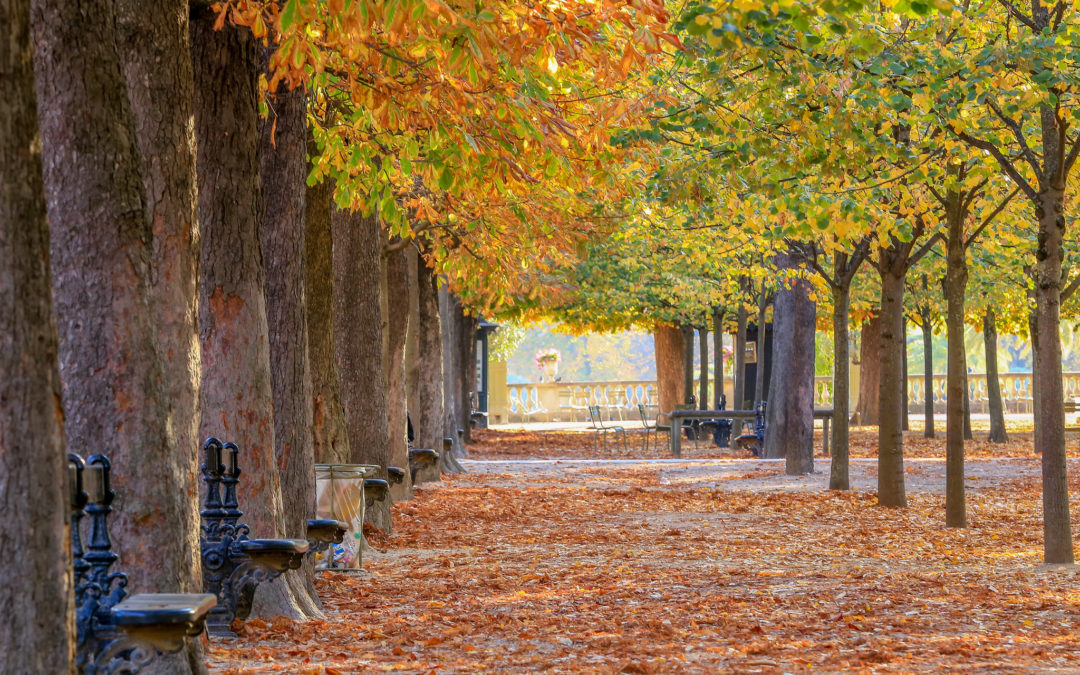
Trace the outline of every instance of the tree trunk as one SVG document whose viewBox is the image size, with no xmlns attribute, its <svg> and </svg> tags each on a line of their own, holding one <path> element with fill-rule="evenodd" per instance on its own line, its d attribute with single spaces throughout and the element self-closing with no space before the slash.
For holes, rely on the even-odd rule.
<svg viewBox="0 0 1080 675">
<path fill-rule="evenodd" d="M 69 503 L 58 356 L 58 336 L 52 312 L 52 285 L 49 268 L 49 242 L 32 63 L 29 0 L 0 0 L 0 20 L 7 38 L 0 42 L 0 167 L 0 373 L 0 483 L 0 564 L 5 580 L 0 586 L 0 607 L 9 619 L 0 624 L 0 654 L 4 655 L 4 669 L 13 673 L 72 673 L 75 637 L 71 551 L 68 536 Z"/>
<path fill-rule="evenodd" d="M 968 398 L 964 334 L 965 298 L 967 275 L 964 230 L 965 210 L 963 206 L 964 194 L 951 190 L 948 194 L 947 213 L 948 235 L 946 239 L 946 271 L 945 282 L 947 342 L 946 443 L 946 527 L 967 527 L 966 515 L 964 465 L 964 415 Z"/>
<path fill-rule="evenodd" d="M 710 406 L 708 393 L 709 387 L 709 380 L 708 329 L 702 328 L 698 330 L 700 360 L 699 369 L 699 398 L 698 396 L 699 409 L 704 410 L 708 410 Z"/>
<path fill-rule="evenodd" d="M 307 132 L 305 90 L 301 87 L 290 91 L 280 90 L 268 100 L 269 116 L 262 125 L 260 154 L 263 198 L 265 208 L 261 231 L 265 268 L 275 446 L 282 493 L 285 531 L 289 537 L 306 539 L 307 521 L 316 517 L 312 391 L 311 371 L 308 358 L 308 332 L 305 285 L 306 269 L 304 254 Z M 309 555 L 301 568 L 283 576 L 308 616 L 321 616 L 321 607 L 314 585 L 314 561 Z"/>
<path fill-rule="evenodd" d="M 985 354 L 988 402 L 990 418 L 990 432 L 987 440 L 994 443 L 1005 443 L 1008 439 L 1004 417 L 1004 410 L 1000 385 L 998 365 L 998 337 L 995 313 L 992 307 L 988 307 L 983 317 L 983 333 Z"/>
<path fill-rule="evenodd" d="M 966 364 L 966 349 L 965 352 L 964 379 L 964 384 L 962 401 L 963 423 L 963 440 L 973 440 L 973 435 L 971 423 L 971 398 L 967 375 L 968 371 Z"/>
<path fill-rule="evenodd" d="M 419 348 L 419 327 L 420 323 L 419 308 L 419 290 L 420 276 L 419 272 L 421 265 L 416 245 L 407 247 L 404 251 L 407 267 L 409 290 L 408 304 L 399 311 L 409 311 L 408 327 L 405 356 L 406 366 L 406 393 L 408 402 L 407 411 L 414 411 L 419 409 L 417 394 L 420 376 L 420 364 L 418 356 Z"/>
<path fill-rule="evenodd" d="M 765 322 L 768 303 L 763 282 L 758 306 L 756 351 L 757 361 L 755 369 L 755 405 L 766 399 L 765 386 L 765 366 L 766 326 Z"/>
<path fill-rule="evenodd" d="M 198 147 L 198 197 L 201 240 L 200 327 L 203 369 L 201 437 L 215 436 L 238 444 L 243 475 L 239 485 L 239 503 L 254 537 L 278 537 L 299 534 L 286 531 L 274 432 L 273 391 L 260 229 L 263 213 L 259 150 L 258 87 L 259 63 L 258 44 L 249 30 L 226 24 L 222 31 L 213 30 L 217 14 L 209 8 L 192 13 L 191 37 L 195 79 L 195 116 Z M 256 594 L 256 614 L 305 618 L 305 610 L 288 583 L 261 584 Z"/>
<path fill-rule="evenodd" d="M 924 438 L 935 438 L 935 433 L 933 382 L 933 353 L 930 308 L 924 305 L 920 310 L 920 316 L 924 355 Z M 907 390 L 905 377 L 904 402 L 905 408 Z"/>
<path fill-rule="evenodd" d="M 724 308 L 719 306 L 714 308 L 712 316 L 713 322 L 714 360 L 713 387 L 713 404 L 717 410 L 724 396 L 724 367 L 723 338 L 724 334 L 723 323 L 725 312 Z"/>
<path fill-rule="evenodd" d="M 410 314 L 409 309 L 410 298 L 414 291 L 410 284 L 407 254 L 405 250 L 387 252 L 385 259 L 385 283 L 388 311 L 387 342 L 389 347 L 387 356 L 388 376 L 388 437 L 390 465 L 406 469 L 404 482 L 391 488 L 394 501 L 411 499 L 412 489 L 408 460 L 407 418 L 408 404 L 406 385 L 405 351 L 408 332 L 416 328 L 409 325 Z"/>
<path fill-rule="evenodd" d="M 881 336 L 882 322 L 879 314 L 875 314 L 862 324 L 860 338 L 860 372 L 859 395 L 856 410 L 858 417 L 858 424 L 862 426 L 876 426 L 879 422 L 879 396 L 881 373 L 881 365 L 880 356 L 882 348 Z"/>
<path fill-rule="evenodd" d="M 307 307 L 309 361 L 312 381 L 312 430 L 315 461 L 319 463 L 348 463 L 350 459 L 349 441 L 341 398 L 334 338 L 333 305 L 333 269 L 331 227 L 334 186 L 330 179 L 306 188 L 305 239 L 306 273 L 305 284 Z M 309 138 L 309 152 L 315 153 L 314 143 Z"/>
<path fill-rule="evenodd" d="M 904 335 L 903 328 L 903 303 L 905 267 L 901 262 L 895 260 L 895 253 L 888 249 L 881 249 L 881 261 L 880 352 L 877 356 L 880 362 L 879 399 L 879 450 L 878 499 L 881 506 L 907 506 L 904 479 L 902 423 L 902 409 L 904 401 L 903 370 Z"/>
<path fill-rule="evenodd" d="M 156 590 L 176 592 L 201 591 L 200 526 L 198 486 L 201 361 L 198 327 L 199 230 L 197 221 L 196 154 L 193 115 L 193 73 L 189 50 L 189 2 L 174 0 L 147 4 L 136 0 L 116 0 L 118 41 L 139 150 L 141 172 L 152 234 L 151 281 L 156 339 L 165 364 L 163 381 L 172 409 L 172 429 L 176 439 L 175 451 L 147 461 L 159 461 L 172 477 L 166 482 L 179 497 L 169 517 L 176 527 L 174 541 L 154 547 L 153 558 L 155 566 L 172 557 L 164 566 L 177 570 L 176 583 Z M 157 659 L 155 670 L 175 673 L 204 671 L 201 642 L 191 640 L 182 655 Z"/>
<path fill-rule="evenodd" d="M 1064 254 L 1063 241 L 1065 228 L 1064 207 L 1064 185 L 1044 189 L 1039 195 L 1037 214 L 1039 221 L 1039 236 L 1034 283 L 1036 300 L 1035 375 L 1039 400 L 1035 410 L 1035 448 L 1042 456 L 1044 535 L 1044 558 L 1046 563 L 1072 563 L 1074 559 L 1069 511 L 1064 426 L 1064 397 L 1061 373 L 1060 312 L 1061 262 Z M 1043 109 L 1043 130 L 1056 120 L 1051 109 Z M 1046 134 L 1056 136 L 1059 132 L 1054 123 Z M 1048 150 L 1046 162 L 1050 164 L 1051 154 Z M 1064 148 L 1058 148 L 1056 152 L 1064 152 Z"/>
<path fill-rule="evenodd" d="M 462 325 L 462 308 L 457 296 L 445 286 L 439 288 L 439 302 L 442 321 L 443 379 L 444 416 L 442 425 L 443 437 L 452 439 L 449 452 L 442 450 L 445 446 L 440 442 L 439 448 L 442 471 L 449 473 L 461 473 L 463 469 L 454 457 L 461 439 L 458 433 L 461 417 L 463 384 L 462 353 L 459 342 Z"/>
<path fill-rule="evenodd" d="M 680 327 L 683 339 L 683 347 L 684 351 L 683 364 L 684 393 L 685 399 L 679 403 L 686 404 L 690 404 L 694 394 L 694 330 L 691 326 L 682 325 Z"/>
<path fill-rule="evenodd" d="M 461 389 L 459 395 L 461 406 L 459 412 L 459 429 L 464 431 L 464 443 L 471 443 L 471 417 L 473 396 L 477 390 L 477 342 L 478 320 L 476 316 L 463 311 L 458 315 L 459 326 L 457 346 L 460 354 L 459 364 Z M 466 448 L 462 445 L 456 448 L 463 456 L 467 454 Z"/>
<path fill-rule="evenodd" d="M 418 327 L 418 344 L 416 357 L 418 372 L 416 397 L 418 405 L 410 411 L 416 438 L 415 447 L 423 449 L 432 449 L 441 453 L 445 414 L 442 322 L 440 311 L 438 278 L 434 271 L 420 256 L 417 263 Z M 424 472 L 418 476 L 418 481 L 438 480 L 441 474 L 436 466 L 433 470 Z"/>
<path fill-rule="evenodd" d="M 849 473 L 849 372 L 850 362 L 848 325 L 850 306 L 850 280 L 847 285 L 832 287 L 833 309 L 832 318 L 834 362 L 833 389 L 833 415 L 831 431 L 831 460 L 829 489 L 840 490 L 850 490 Z"/>
<path fill-rule="evenodd" d="M 902 325 L 902 356 L 901 361 L 902 365 L 901 390 L 901 429 L 906 432 L 910 430 L 908 396 L 908 387 L 909 375 L 908 371 L 909 361 L 907 334 L 908 336 L 907 318 L 905 314 L 901 319 Z"/>
<path fill-rule="evenodd" d="M 813 472 L 813 418 L 816 306 L 810 296 L 811 286 L 806 279 L 798 279 L 778 290 L 774 302 L 773 325 L 773 343 L 770 396 L 767 412 L 769 422 L 766 427 L 763 456 L 767 458 L 785 458 L 787 475 L 805 475 Z M 802 254 L 793 245 L 790 251 L 776 255 L 777 266 L 781 269 L 796 269 L 806 262 Z"/>
<path fill-rule="evenodd" d="M 677 404 L 681 403 L 686 396 L 684 374 L 685 346 L 682 330 L 676 326 L 658 324 L 653 330 L 657 379 L 658 411 L 666 413 L 672 412 Z"/>
<path fill-rule="evenodd" d="M 747 409 L 752 406 L 746 400 L 746 338 L 748 314 L 744 304 L 740 301 L 737 312 L 736 321 L 736 331 L 734 343 L 734 377 L 732 409 Z M 732 438 L 736 437 L 742 433 L 743 425 L 742 420 L 735 419 L 732 426 Z"/>
<path fill-rule="evenodd" d="M 134 126 L 116 46 L 116 23 L 111 2 L 89 8 L 71 2 L 34 2 L 35 76 L 44 164 L 43 175 L 50 222 L 54 309 L 59 329 L 59 357 L 67 448 L 81 455 L 108 452 L 114 469 L 113 485 L 117 495 L 109 530 L 129 577 L 128 592 L 174 591 L 193 580 L 189 525 L 192 494 L 181 490 L 177 439 L 170 425 L 169 377 L 155 335 L 156 322 L 151 284 L 152 233 L 146 209 Z M 40 608 L 31 610 L 46 624 L 56 620 Z M 56 457 L 48 457 L 44 472 L 56 472 Z M 65 485 L 62 478 L 51 488 L 42 488 L 43 496 Z"/>
<path fill-rule="evenodd" d="M 381 246 L 382 237 L 378 220 L 355 211 L 334 210 L 332 216 L 333 264 L 333 312 L 335 348 L 350 449 L 350 463 L 377 464 L 380 468 L 376 477 L 386 479 L 389 460 L 386 377 L 382 360 L 382 321 L 380 308 Z M 391 531 L 390 500 L 384 500 L 365 512 L 365 519 L 386 532 Z"/>
</svg>

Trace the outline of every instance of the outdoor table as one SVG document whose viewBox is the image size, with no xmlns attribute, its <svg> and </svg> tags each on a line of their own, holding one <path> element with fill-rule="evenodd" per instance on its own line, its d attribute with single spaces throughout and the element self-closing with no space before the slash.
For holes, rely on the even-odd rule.
<svg viewBox="0 0 1080 675">
<path fill-rule="evenodd" d="M 699 410 L 677 409 L 669 413 L 665 413 L 670 419 L 672 429 L 670 435 L 670 446 L 674 458 L 681 458 L 681 421 L 685 419 L 755 419 L 757 413 L 752 410 Z M 823 420 L 823 448 L 825 455 L 829 453 L 830 432 L 831 422 L 834 413 L 833 409 L 817 409 L 813 411 L 813 418 Z"/>
</svg>

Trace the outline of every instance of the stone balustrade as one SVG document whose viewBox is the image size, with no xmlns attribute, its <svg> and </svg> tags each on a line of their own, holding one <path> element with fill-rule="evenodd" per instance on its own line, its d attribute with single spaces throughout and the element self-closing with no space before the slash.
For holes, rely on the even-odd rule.
<svg viewBox="0 0 1080 675">
<path fill-rule="evenodd" d="M 639 420 L 637 404 L 644 405 L 651 419 L 657 412 L 657 387 L 655 381 L 626 381 L 552 382 L 506 385 L 505 394 L 506 407 L 496 406 L 490 411 L 493 423 L 518 422 L 543 422 L 588 421 L 587 406 L 596 405 L 612 420 Z M 999 376 L 1006 413 L 1025 414 L 1032 412 L 1032 373 L 1006 373 Z M 967 376 L 973 413 L 985 413 L 988 409 L 986 374 L 972 373 Z M 907 380 L 907 404 L 910 412 L 917 413 L 923 410 L 924 393 L 923 376 L 911 374 Z M 832 376 L 815 377 L 814 390 L 814 408 L 832 408 Z M 944 412 L 946 375 L 934 375 L 930 384 L 936 412 Z M 1065 398 L 1080 398 L 1080 373 L 1062 373 Z M 727 377 L 723 383 L 728 402 L 733 400 L 733 382 Z M 858 395 L 858 385 L 854 381 L 851 386 L 852 408 Z"/>
</svg>

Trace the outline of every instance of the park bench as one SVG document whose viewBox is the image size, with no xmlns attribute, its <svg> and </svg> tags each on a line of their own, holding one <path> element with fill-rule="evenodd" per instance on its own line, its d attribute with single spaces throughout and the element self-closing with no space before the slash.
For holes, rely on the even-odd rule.
<svg viewBox="0 0 1080 675">
<path fill-rule="evenodd" d="M 398 485 L 404 483 L 405 472 L 402 468 L 393 466 L 388 466 L 387 469 L 390 485 Z"/>
<path fill-rule="evenodd" d="M 271 582 L 288 570 L 299 568 L 311 545 L 305 539 L 250 539 L 248 525 L 238 522 L 243 513 L 238 508 L 237 493 L 240 471 L 238 464 L 238 447 L 233 443 L 224 444 L 215 437 L 205 442 L 205 462 L 202 466 L 203 479 L 206 485 L 206 496 L 201 516 L 201 544 L 204 590 L 215 595 L 219 604 L 212 609 L 206 622 L 210 635 L 235 636 L 230 627 L 234 619 L 248 618 L 256 587 L 263 582 Z"/>
<path fill-rule="evenodd" d="M 625 428 L 621 426 L 607 426 L 604 422 L 599 405 L 593 405 L 588 407 L 589 414 L 593 429 L 595 433 L 594 440 L 594 450 L 598 450 L 599 445 L 602 440 L 605 451 L 607 450 L 607 438 L 608 434 L 614 434 L 615 438 L 615 444 L 617 449 L 619 440 L 621 437 L 624 452 L 627 452 L 626 432 Z"/>
<path fill-rule="evenodd" d="M 763 400 L 755 405 L 754 427 L 752 432 L 744 433 L 735 438 L 733 445 L 738 449 L 750 450 L 755 457 L 760 457 L 764 446 L 766 401 Z"/>
<path fill-rule="evenodd" d="M 340 544 L 344 541 L 344 537 L 349 525 L 343 521 L 332 519 L 314 519 L 307 521 L 307 538 L 309 545 L 308 554 L 313 555 L 324 551 L 336 544 Z"/>
<path fill-rule="evenodd" d="M 408 452 L 410 472 L 413 484 L 416 484 L 417 474 L 424 469 L 436 466 L 439 460 L 439 453 L 432 449 L 420 449 L 410 448 Z"/>
<path fill-rule="evenodd" d="M 364 481 L 364 488 L 365 504 L 367 508 L 371 508 L 376 501 L 384 502 L 389 494 L 389 481 L 375 478 L 366 478 Z"/>
<path fill-rule="evenodd" d="M 216 603 L 215 596 L 208 594 L 150 593 L 126 595 L 127 576 L 121 572 L 110 572 L 119 555 L 111 551 L 111 540 L 108 529 L 108 517 L 115 494 L 109 486 L 110 463 L 104 455 L 91 456 L 88 463 L 76 454 L 69 454 L 70 510 L 70 533 L 73 561 L 77 639 L 76 663 L 80 672 L 91 674 L 102 673 L 137 673 L 161 654 L 176 653 L 184 647 L 186 637 L 200 635 L 204 630 L 206 617 Z M 81 525 L 85 516 L 90 518 L 88 538 L 84 549 Z"/>
</svg>

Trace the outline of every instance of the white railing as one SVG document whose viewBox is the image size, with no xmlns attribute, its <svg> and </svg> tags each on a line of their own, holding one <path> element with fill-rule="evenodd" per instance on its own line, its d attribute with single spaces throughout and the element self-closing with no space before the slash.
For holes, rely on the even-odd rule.
<svg viewBox="0 0 1080 675">
<path fill-rule="evenodd" d="M 508 385 L 506 419 L 511 422 L 588 421 L 587 406 L 598 405 L 608 418 L 622 420 L 639 420 L 637 405 L 644 405 L 650 418 L 656 414 L 657 394 L 656 381 L 605 381 L 601 382 L 563 382 Z M 1030 413 L 1032 409 L 1031 373 L 1006 373 L 999 376 L 1004 407 L 1008 413 Z M 973 412 L 986 412 L 988 407 L 986 374 L 972 373 L 967 376 Z M 909 375 L 907 382 L 907 403 L 910 412 L 922 412 L 924 398 L 923 375 Z M 831 376 L 814 377 L 814 408 L 832 408 L 833 389 Z M 931 382 L 931 393 L 937 413 L 943 412 L 946 398 L 946 375 L 934 375 Z M 1080 373 L 1062 373 L 1065 398 L 1080 398 Z M 732 381 L 725 379 L 725 390 L 731 402 Z M 854 389 L 851 393 L 853 406 L 859 392 Z"/>
</svg>

